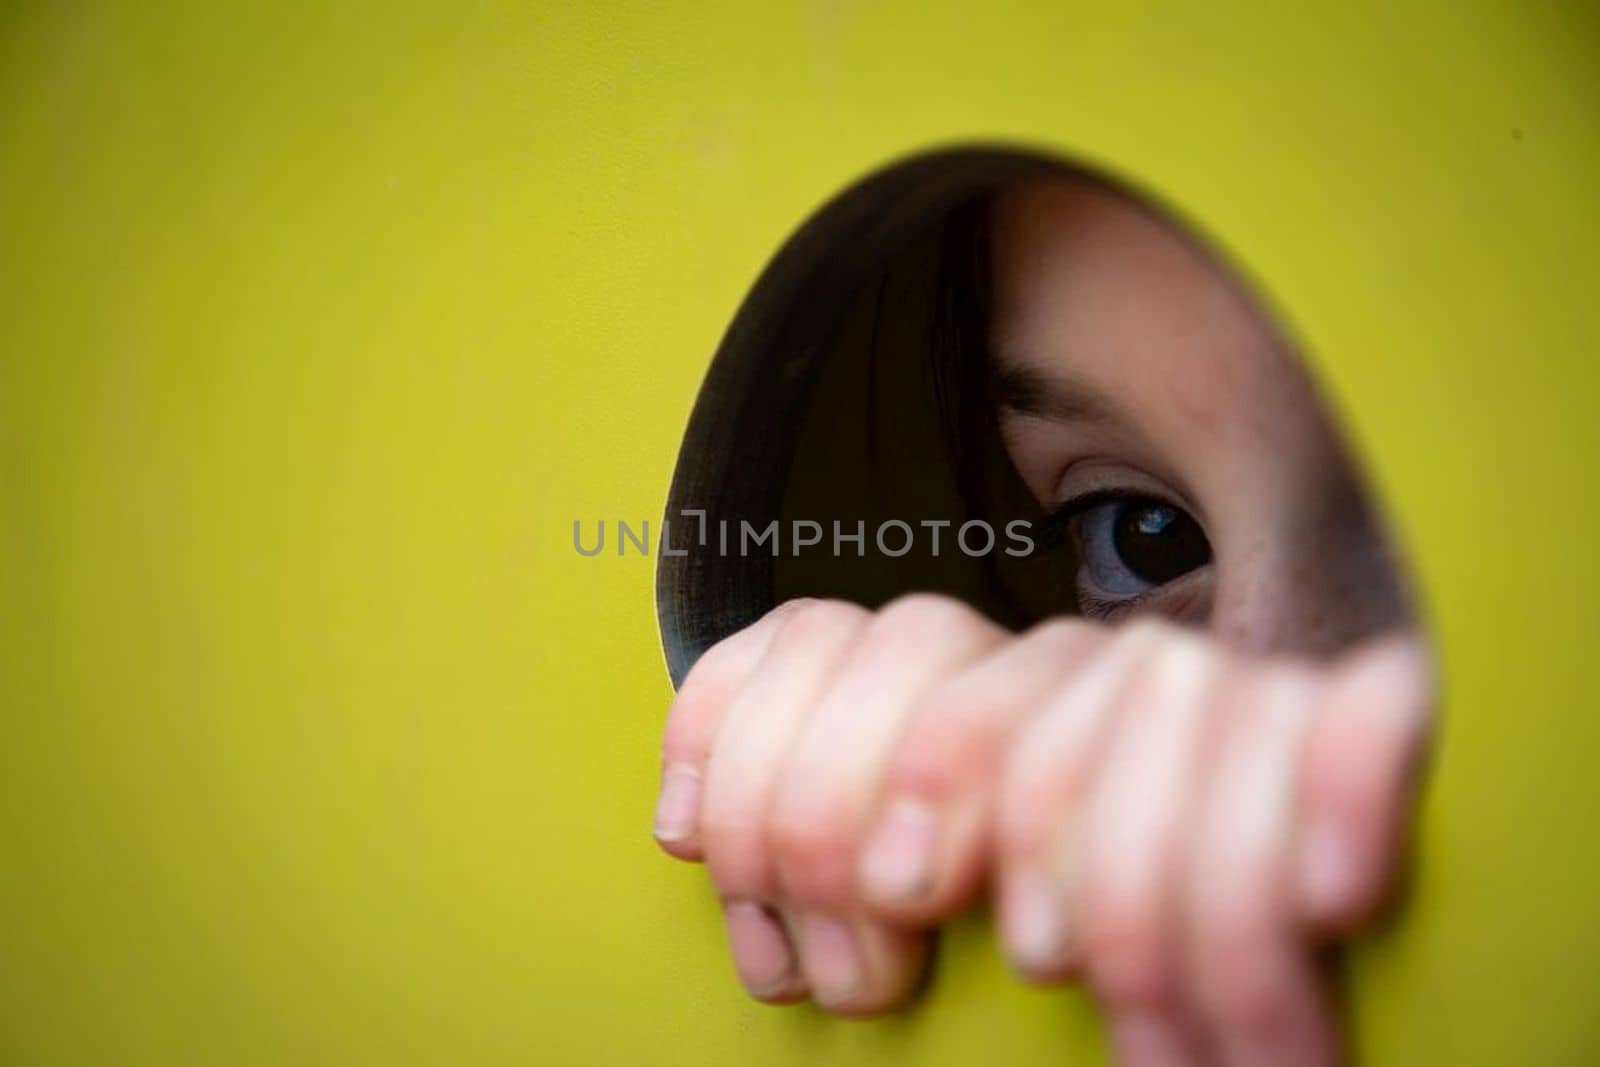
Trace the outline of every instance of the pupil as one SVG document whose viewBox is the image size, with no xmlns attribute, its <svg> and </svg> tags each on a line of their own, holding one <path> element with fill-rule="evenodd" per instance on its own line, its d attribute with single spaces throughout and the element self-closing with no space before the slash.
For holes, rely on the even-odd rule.
<svg viewBox="0 0 1600 1067">
<path fill-rule="evenodd" d="M 1198 524 L 1182 510 L 1159 502 L 1137 501 L 1119 507 L 1113 526 L 1113 544 L 1120 559 L 1135 576 L 1154 585 L 1165 584 L 1209 562 L 1210 548 Z"/>
</svg>

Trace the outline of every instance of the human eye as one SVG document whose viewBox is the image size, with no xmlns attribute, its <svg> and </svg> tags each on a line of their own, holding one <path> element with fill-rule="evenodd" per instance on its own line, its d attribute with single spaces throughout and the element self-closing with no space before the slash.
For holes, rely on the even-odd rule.
<svg viewBox="0 0 1600 1067">
<path fill-rule="evenodd" d="M 1079 563 L 1076 581 L 1078 602 L 1085 615 L 1107 620 L 1132 610 L 1212 562 L 1212 549 L 1200 524 L 1185 508 L 1150 493 L 1131 489 L 1103 488 L 1081 494 L 1059 505 L 1051 522 L 1066 533 L 1076 545 Z"/>
</svg>

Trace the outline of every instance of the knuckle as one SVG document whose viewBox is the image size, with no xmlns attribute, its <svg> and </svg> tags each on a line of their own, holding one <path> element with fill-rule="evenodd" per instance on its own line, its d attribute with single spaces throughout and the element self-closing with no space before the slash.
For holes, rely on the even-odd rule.
<svg viewBox="0 0 1600 1067">
<path fill-rule="evenodd" d="M 717 717 L 718 706 L 732 699 L 743 676 L 744 651 L 737 643 L 742 634 L 737 634 L 718 643 L 703 653 L 688 673 L 674 698 L 663 730 L 662 743 L 663 755 L 669 759 L 697 760 L 704 757 Z"/>
<path fill-rule="evenodd" d="M 869 638 L 921 643 L 957 628 L 971 625 L 977 620 L 973 610 L 958 600 L 934 593 L 910 593 L 891 601 L 878 611 L 869 629 Z"/>
<path fill-rule="evenodd" d="M 771 891 L 771 879 L 764 838 L 760 828 L 746 821 L 709 816 L 701 827 L 707 866 L 713 881 L 724 896 L 765 896 Z"/>
<path fill-rule="evenodd" d="M 1130 639 L 1136 636 L 1142 636 L 1147 639 L 1154 638 L 1159 638 L 1171 632 L 1175 627 L 1160 616 L 1145 614 L 1130 619 L 1123 627 L 1123 631 Z"/>
<path fill-rule="evenodd" d="M 785 894 L 796 901 L 819 903 L 839 899 L 848 894 L 851 883 L 851 839 L 836 820 L 780 816 L 774 821 L 771 838 L 780 880 Z"/>
<path fill-rule="evenodd" d="M 987 754 L 980 715 L 982 705 L 974 695 L 957 688 L 945 687 L 931 696 L 906 732 L 892 759 L 887 781 L 891 788 L 909 790 L 931 801 L 942 799 L 952 792 L 957 782 L 974 772 L 984 761 Z"/>
<path fill-rule="evenodd" d="M 723 806 L 709 802 L 702 814 L 701 828 L 708 850 L 728 855 L 758 851 L 764 844 L 764 828 L 757 822 L 749 818 L 729 813 Z"/>
<path fill-rule="evenodd" d="M 705 651 L 691 668 L 678 690 L 674 703 L 675 709 L 685 709 L 698 703 L 704 695 L 726 688 L 733 671 L 735 657 L 725 641 Z"/>
<path fill-rule="evenodd" d="M 1222 657 L 1217 644 L 1199 632 L 1175 627 L 1161 645 L 1158 661 L 1167 675 L 1182 678 L 1186 676 L 1190 678 L 1221 663 Z"/>
<path fill-rule="evenodd" d="M 1193 634 L 1175 630 L 1167 639 L 1149 647 L 1140 670 L 1133 671 L 1119 701 L 1127 713 L 1145 712 L 1154 707 L 1165 706 L 1191 699 L 1197 694 L 1210 692 L 1214 685 L 1218 660 L 1215 651 L 1205 640 Z"/>
<path fill-rule="evenodd" d="M 786 861 L 799 865 L 823 861 L 841 848 L 842 835 L 831 820 L 809 812 L 798 812 L 790 805 L 782 809 L 775 815 L 771 829 L 771 839 L 775 851 Z"/>
<path fill-rule="evenodd" d="M 809 646 L 830 639 L 859 625 L 866 619 L 868 613 L 858 605 L 838 600 L 815 599 L 800 602 L 784 616 L 775 639 L 787 645 Z"/>
<path fill-rule="evenodd" d="M 1104 626 L 1077 617 L 1056 616 L 1037 623 L 1024 634 L 1022 639 L 1051 650 L 1068 650 L 1090 642 L 1099 641 L 1103 636 Z"/>
<path fill-rule="evenodd" d="M 1146 649 L 1147 656 L 1150 650 L 1159 649 L 1170 641 L 1182 637 L 1193 637 L 1179 626 L 1161 617 L 1152 615 L 1140 615 L 1124 623 L 1116 639 L 1122 646 Z"/>
<path fill-rule="evenodd" d="M 686 693 L 719 681 L 730 671 L 734 663 L 739 642 L 744 635 L 742 631 L 724 638 L 704 651 L 691 667 L 679 691 Z"/>
<path fill-rule="evenodd" d="M 821 598 L 809 596 L 799 596 L 780 602 L 768 612 L 768 617 L 782 618 L 796 610 L 819 602 Z"/>
</svg>

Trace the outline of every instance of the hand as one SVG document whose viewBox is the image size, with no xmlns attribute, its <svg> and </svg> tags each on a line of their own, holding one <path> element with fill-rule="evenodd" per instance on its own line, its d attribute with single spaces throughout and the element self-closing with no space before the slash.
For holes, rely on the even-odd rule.
<svg viewBox="0 0 1600 1067">
<path fill-rule="evenodd" d="M 1330 666 L 1245 658 L 1199 634 L 1148 621 L 1112 628 L 1063 619 L 1011 636 L 954 601 L 919 595 L 872 614 L 847 604 L 796 601 L 710 650 L 687 679 L 669 718 L 657 835 L 670 853 L 707 862 L 726 903 L 736 962 L 748 988 L 764 1000 L 794 1000 L 809 993 L 832 1010 L 860 1015 L 892 1006 L 914 989 L 925 947 L 918 931 L 963 908 L 993 879 L 1007 952 L 1025 976 L 1042 981 L 1087 977 L 1111 1016 L 1114 1041 L 1123 1062 L 1334 1062 L 1339 1042 L 1307 953 L 1313 939 L 1352 928 L 1381 904 L 1393 877 L 1427 722 L 1425 658 L 1414 640 L 1382 641 Z"/>
<path fill-rule="evenodd" d="M 811 997 L 836 1014 L 859 1015 L 884 1011 L 909 996 L 921 976 L 928 949 L 924 930 L 877 916 L 857 891 L 856 851 L 881 789 L 881 777 L 908 722 L 937 684 L 1006 640 L 1008 634 L 952 601 L 914 597 L 872 614 L 855 605 L 832 601 L 792 601 L 705 652 L 685 680 L 671 710 L 664 739 L 662 788 L 657 807 L 656 838 L 669 853 L 682 859 L 706 861 L 722 901 L 738 974 L 752 996 L 772 1003 Z"/>
</svg>

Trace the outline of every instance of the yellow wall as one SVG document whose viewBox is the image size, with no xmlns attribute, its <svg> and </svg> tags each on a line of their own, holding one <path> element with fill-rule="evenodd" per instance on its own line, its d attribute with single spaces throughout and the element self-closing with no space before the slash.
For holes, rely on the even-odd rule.
<svg viewBox="0 0 1600 1067">
<path fill-rule="evenodd" d="M 1356 1019 L 1372 1063 L 1587 1064 L 1600 1057 L 1600 876 L 1593 641 L 1600 632 L 1594 363 L 1600 311 L 1600 19 L 1592 5 L 1377 4 L 1313 17 L 1295 5 L 729 3 L 631 9 L 527 3 L 369 6 L 7 4 L 0 12 L 0 1059 L 9 1064 L 688 1063 L 1081 1063 L 1094 1029 L 1081 1000 L 1016 987 L 976 922 L 956 936 L 931 1002 L 909 1017 L 861 1025 L 750 1005 L 736 989 L 703 873 L 660 858 L 646 833 L 667 687 L 652 616 L 652 560 L 577 557 L 571 521 L 657 516 L 697 380 L 744 291 L 787 231 L 840 186 L 905 151 L 971 136 L 1015 138 L 1103 162 L 1169 197 L 1237 256 L 1307 342 L 1356 427 L 1413 543 L 1444 644 L 1451 713 L 1430 807 L 1419 906 L 1401 930 L 1358 954 Z"/>
</svg>

